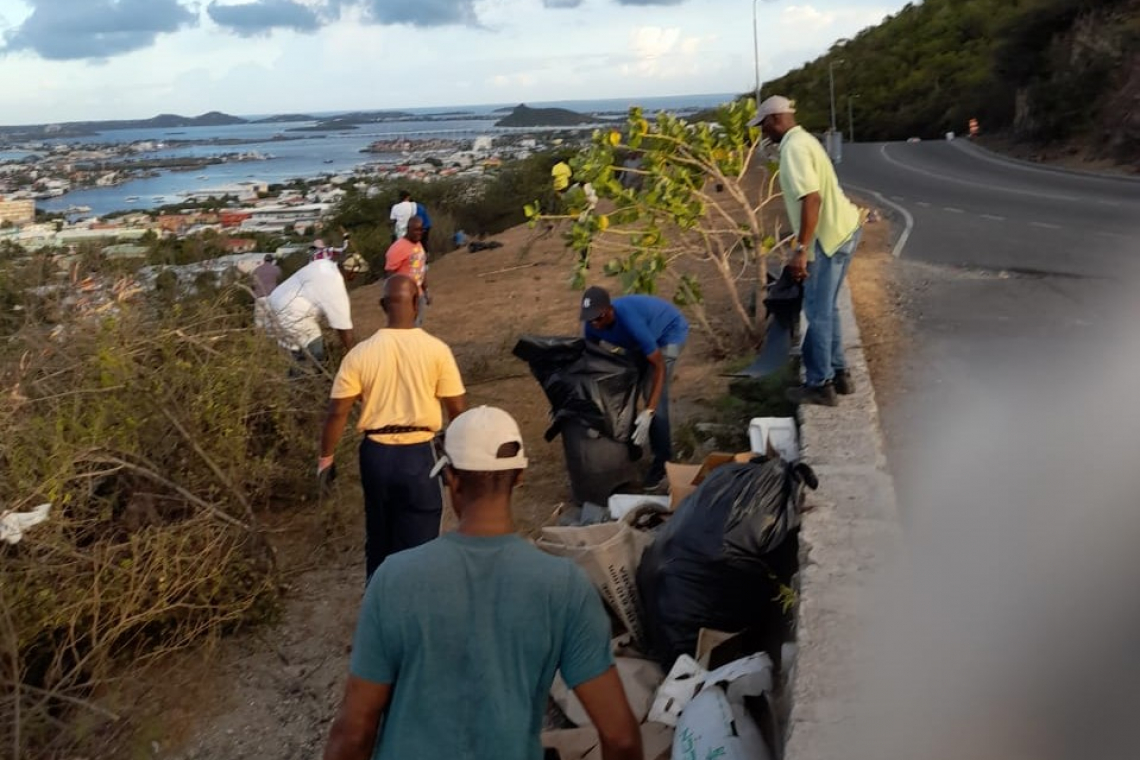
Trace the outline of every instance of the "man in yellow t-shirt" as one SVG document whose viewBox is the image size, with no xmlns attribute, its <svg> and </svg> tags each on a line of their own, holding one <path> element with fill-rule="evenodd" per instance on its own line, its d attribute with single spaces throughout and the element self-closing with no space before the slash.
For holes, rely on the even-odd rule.
<svg viewBox="0 0 1140 760">
<path fill-rule="evenodd" d="M 419 288 L 412 278 L 396 274 L 385 283 L 382 303 L 389 325 L 352 349 L 343 359 L 335 379 L 321 437 L 318 478 L 323 482 L 335 476 L 334 453 L 354 404 L 360 399 L 362 406 L 357 428 L 364 433 L 359 452 L 366 520 L 366 567 L 368 578 L 389 554 L 424 544 L 438 536 L 443 503 L 440 482 L 430 475 L 437 461 L 432 440 L 443 425 L 441 403 L 452 421 L 466 410 L 465 390 L 452 352 L 446 344 L 415 326 L 420 296 Z"/>
<path fill-rule="evenodd" d="M 819 141 L 796 123 L 794 104 L 783 96 L 773 96 L 762 102 L 750 126 L 760 126 L 765 136 L 779 144 L 780 158 L 779 181 L 789 219 L 795 235 L 794 252 L 788 267 L 804 287 L 803 309 L 809 325 L 804 337 L 802 355 L 806 383 L 802 387 L 789 390 L 788 395 L 794 402 L 836 406 L 837 394 L 850 394 L 854 389 L 846 366 L 836 300 L 861 235 L 861 212 L 843 193 L 833 166 Z"/>
</svg>

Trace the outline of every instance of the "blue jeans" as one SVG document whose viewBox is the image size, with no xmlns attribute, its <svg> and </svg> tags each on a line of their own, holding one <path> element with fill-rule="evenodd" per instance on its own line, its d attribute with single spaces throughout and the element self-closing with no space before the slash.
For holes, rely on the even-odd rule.
<svg viewBox="0 0 1140 760">
<path fill-rule="evenodd" d="M 853 255 L 861 238 L 860 228 L 831 256 L 825 255 L 816 240 L 814 261 L 808 264 L 808 278 L 804 282 L 803 311 L 809 325 L 803 341 L 802 359 L 805 373 L 805 383 L 809 386 L 820 386 L 832 380 L 836 372 L 846 369 L 837 299 Z"/>
<path fill-rule="evenodd" d="M 390 554 L 421 545 L 438 537 L 443 504 L 441 479 L 429 477 L 436 460 L 433 443 L 390 445 L 377 443 L 366 436 L 359 447 L 360 471 L 364 495 L 366 527 L 366 571 L 368 579 Z"/>
<path fill-rule="evenodd" d="M 292 350 L 291 354 L 295 363 L 290 367 L 289 378 L 296 378 L 319 371 L 326 357 L 323 338 L 316 338 L 303 349 Z"/>
<path fill-rule="evenodd" d="M 649 443 L 654 458 L 648 474 L 647 481 L 652 482 L 664 476 L 666 463 L 672 460 L 673 453 L 669 412 L 669 391 L 675 365 L 684 346 L 684 343 L 667 345 L 660 348 L 665 361 L 666 370 L 664 383 L 658 405 L 651 423 Z M 652 389 L 653 378 L 651 368 L 643 383 L 642 394 L 647 402 Z"/>
</svg>

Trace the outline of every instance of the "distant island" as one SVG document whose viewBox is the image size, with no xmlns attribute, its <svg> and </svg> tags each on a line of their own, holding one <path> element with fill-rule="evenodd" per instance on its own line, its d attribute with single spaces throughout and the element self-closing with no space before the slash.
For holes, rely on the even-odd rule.
<svg viewBox="0 0 1140 760">
<path fill-rule="evenodd" d="M 196 117 L 188 117 L 172 114 L 162 114 L 149 119 L 131 120 L 94 121 L 14 126 L 0 126 L 0 139 L 16 140 L 45 139 L 68 137 L 88 137 L 104 131 L 224 126 L 249 123 L 244 119 L 216 111 L 212 111 Z"/>
<path fill-rule="evenodd" d="M 249 123 L 258 124 L 289 123 L 319 121 L 315 117 L 304 114 L 281 114 L 255 120 Z"/>
<path fill-rule="evenodd" d="M 510 114 L 496 122 L 495 127 L 558 127 L 575 126 L 594 123 L 598 120 L 594 117 L 559 108 L 543 108 L 535 109 L 522 104 L 511 110 Z"/>
<path fill-rule="evenodd" d="M 285 130 L 291 132 L 334 132 L 354 130 L 363 125 L 410 121 L 441 122 L 460 120 L 491 120 L 496 116 L 465 111 L 444 111 L 426 114 L 415 114 L 403 111 L 365 111 L 322 117 L 299 113 L 284 113 L 256 119 L 247 119 L 216 111 L 192 117 L 174 114 L 162 114 L 148 119 L 69 122 L 65 123 L 0 126 L 0 143 L 73 138 L 87 138 L 96 136 L 100 133 L 119 130 L 164 130 L 249 124 L 260 125 L 279 123 L 305 124 Z M 567 124 L 579 122 L 551 122 L 552 125 Z M 559 109 L 544 109 L 552 112 Z"/>
</svg>

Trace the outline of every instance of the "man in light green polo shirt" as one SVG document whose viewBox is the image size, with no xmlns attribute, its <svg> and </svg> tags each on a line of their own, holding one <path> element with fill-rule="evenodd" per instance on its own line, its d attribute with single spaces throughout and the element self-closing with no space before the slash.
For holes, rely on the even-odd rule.
<svg viewBox="0 0 1140 760">
<path fill-rule="evenodd" d="M 794 103 L 783 96 L 773 96 L 761 103 L 750 126 L 760 126 L 765 136 L 779 144 L 780 158 L 779 180 L 787 211 L 795 236 L 793 256 L 789 264 L 793 274 L 804 284 L 803 309 L 809 325 L 803 343 L 802 358 L 806 384 L 787 393 L 794 402 L 836 406 L 837 394 L 850 394 L 854 389 L 846 365 L 837 306 L 838 294 L 861 235 L 861 211 L 842 192 L 833 166 L 820 142 L 796 123 Z"/>
</svg>

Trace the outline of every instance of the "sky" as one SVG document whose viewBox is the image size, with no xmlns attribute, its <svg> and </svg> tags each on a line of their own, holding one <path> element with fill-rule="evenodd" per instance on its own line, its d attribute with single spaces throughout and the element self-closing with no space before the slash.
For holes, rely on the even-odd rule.
<svg viewBox="0 0 1140 760">
<path fill-rule="evenodd" d="M 753 3 L 746 0 L 0 0 L 0 125 L 122 118 L 146 118 L 162 113 L 193 115 L 215 110 L 242 115 L 640 97 L 749 91 L 754 85 Z M 761 79 L 774 78 L 824 52 L 833 44 L 901 9 L 904 0 L 757 0 Z"/>
</svg>

